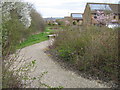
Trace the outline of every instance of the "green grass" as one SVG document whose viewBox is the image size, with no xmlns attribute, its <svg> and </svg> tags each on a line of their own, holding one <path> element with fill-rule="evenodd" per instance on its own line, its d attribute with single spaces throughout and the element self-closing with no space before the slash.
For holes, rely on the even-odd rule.
<svg viewBox="0 0 120 90">
<path fill-rule="evenodd" d="M 45 31 L 46 32 L 53 32 L 53 30 L 49 29 L 52 27 L 47 27 Z"/>
<path fill-rule="evenodd" d="M 47 27 L 45 31 L 45 32 L 49 32 L 49 34 L 53 34 L 58 32 L 60 30 L 55 30 L 52 28 L 60 28 L 61 30 L 61 27 L 50 26 L 52 27 Z M 52 31 L 52 29 L 53 29 L 53 30 Z"/>
<path fill-rule="evenodd" d="M 18 49 L 23 48 L 27 46 L 33 45 L 34 44 L 39 43 L 43 41 L 48 40 L 48 39 L 47 35 L 52 34 L 50 33 L 54 31 L 48 28 L 50 27 L 47 27 L 45 31 L 46 32 L 44 32 L 37 34 L 29 36 L 24 42 L 20 43 L 17 47 Z M 47 32 L 49 33 L 46 33 Z"/>
<path fill-rule="evenodd" d="M 28 39 L 18 45 L 18 48 L 24 48 L 24 47 L 32 45 L 43 41 L 48 40 L 47 34 L 48 35 L 50 34 L 45 33 L 41 33 L 39 34 L 33 35 L 27 38 Z"/>
</svg>

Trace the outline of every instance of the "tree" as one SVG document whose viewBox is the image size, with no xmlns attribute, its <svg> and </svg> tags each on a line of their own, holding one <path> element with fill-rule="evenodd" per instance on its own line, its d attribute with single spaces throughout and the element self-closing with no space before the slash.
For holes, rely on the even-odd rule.
<svg viewBox="0 0 120 90">
<path fill-rule="evenodd" d="M 94 15 L 94 20 L 96 21 L 98 25 L 106 25 L 112 22 L 112 20 L 114 16 L 114 14 L 112 13 L 106 14 L 105 11 L 101 10 L 97 10 L 96 13 L 95 17 Z"/>
<path fill-rule="evenodd" d="M 3 69 L 2 70 L 3 72 L 1 76 L 2 76 L 2 88 L 22 88 L 21 77 L 17 72 L 13 70 L 9 70 L 9 69 L 18 58 L 15 54 L 15 57 L 9 58 L 9 55 L 15 53 L 15 52 L 17 49 L 17 45 L 19 45 L 22 40 L 25 39 L 34 32 L 37 32 L 33 29 L 32 28 L 33 32 L 32 33 L 30 27 L 34 28 L 33 27 L 37 30 L 39 27 L 40 25 L 42 28 L 43 24 L 39 21 L 40 18 L 42 22 L 42 17 L 35 11 L 34 10 L 34 14 L 31 15 L 32 11 L 33 8 L 31 4 L 22 2 L 20 0 L 16 0 L 16 2 L 4 2 L 3 0 L 2 4 L 0 1 L 0 6 L 2 6 L 2 10 L 1 9 L 0 11 L 2 11 L 2 22 L 0 25 L 0 28 L 2 28 L 0 34 L 2 38 L 0 38 L 2 42 L 2 51 L 1 49 L 2 57 L 2 65 Z M 1 41 L 0 43 L 1 45 Z M 16 76 L 15 74 L 16 72 Z M 17 2 L 18 1 L 20 2 Z"/>
<path fill-rule="evenodd" d="M 3 57 L 7 57 L 10 53 L 15 51 L 16 49 L 16 45 L 19 44 L 19 43 L 22 39 L 27 37 L 30 31 L 29 32 L 28 27 L 30 27 L 31 23 L 31 18 L 30 14 L 32 7 L 32 5 L 28 3 L 22 2 L 20 0 L 16 0 L 16 2 L 6 2 L 3 0 L 4 1 L 0 3 L 0 4 L 2 8 L 2 21 L 1 25 L 2 29 L 1 28 L 2 32 L 2 49 Z M 20 2 L 17 2 L 18 1 Z"/>
<path fill-rule="evenodd" d="M 10 16 L 11 11 L 12 11 L 16 10 L 17 12 L 18 15 L 19 13 L 19 20 L 27 27 L 29 27 L 31 24 L 31 19 L 30 15 L 31 9 L 31 4 L 27 3 L 21 2 L 18 0 L 15 2 L 6 2 L 4 1 L 0 4 L 2 4 L 2 21 L 5 22 L 10 20 L 11 18 L 11 14 Z M 20 2 L 17 2 L 18 1 Z"/>
<path fill-rule="evenodd" d="M 44 21 L 41 15 L 33 8 L 32 9 L 30 13 L 31 19 L 31 24 L 30 28 L 32 31 L 32 32 L 36 33 L 44 31 L 45 25 L 44 26 Z"/>
<path fill-rule="evenodd" d="M 8 68 L 10 67 L 13 62 L 14 64 L 14 59 L 16 59 L 16 57 L 12 58 L 10 62 L 10 58 L 9 60 L 8 57 L 10 54 L 15 52 L 16 48 L 16 47 L 19 43 L 19 42 L 23 37 L 24 39 L 24 33 L 28 31 L 29 30 L 27 30 L 31 23 L 31 20 L 29 16 L 30 16 L 29 13 L 30 11 L 29 4 L 21 2 L 7 2 L 3 1 L 0 5 L 2 8 L 2 23 L 0 24 L 0 28 L 2 27 L 2 29 L 0 29 L 2 31 L 2 36 L 1 34 L 2 40 L 2 65 L 3 69 L 2 70 L 3 72 L 1 76 L 2 76 L 2 86 L 3 88 L 20 87 L 20 83 L 19 76 L 15 76 L 14 73 L 14 71 L 10 71 Z"/>
<path fill-rule="evenodd" d="M 31 4 L 23 2 L 17 2 L 18 0 L 15 2 L 3 2 L 1 3 L 2 9 L 2 28 L 3 26 L 2 33 L 3 31 L 2 36 L 2 44 L 3 54 L 4 52 L 3 56 L 7 56 L 7 52 L 9 55 L 10 51 L 13 52 L 16 50 L 16 45 L 20 43 L 20 42 L 25 40 L 28 36 L 34 33 L 42 32 L 44 29 L 44 22 L 40 14 L 35 10 Z"/>
</svg>

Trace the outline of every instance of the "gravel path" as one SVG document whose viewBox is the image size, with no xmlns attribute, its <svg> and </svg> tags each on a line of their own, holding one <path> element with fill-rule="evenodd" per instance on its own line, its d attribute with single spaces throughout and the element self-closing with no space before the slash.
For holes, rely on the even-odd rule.
<svg viewBox="0 0 120 90">
<path fill-rule="evenodd" d="M 45 41 L 37 44 L 36 44 L 23 48 L 20 52 L 21 57 L 23 54 L 24 56 L 24 58 L 29 58 L 29 60 L 36 60 L 36 66 L 37 66 L 34 72 L 30 73 L 30 75 L 36 77 L 40 75 L 42 73 L 48 71 L 48 73 L 44 75 L 41 79 L 41 82 L 54 87 L 63 86 L 65 88 L 106 88 L 108 87 L 102 84 L 99 84 L 97 81 L 93 80 L 89 80 L 82 77 L 76 74 L 72 71 L 69 71 L 64 69 L 59 66 L 61 65 L 57 65 L 59 64 L 55 62 L 45 53 L 44 52 L 48 45 L 50 45 L 50 41 Z M 36 79 L 31 85 L 31 86 L 29 87 L 34 88 L 40 87 L 39 83 Z"/>
</svg>

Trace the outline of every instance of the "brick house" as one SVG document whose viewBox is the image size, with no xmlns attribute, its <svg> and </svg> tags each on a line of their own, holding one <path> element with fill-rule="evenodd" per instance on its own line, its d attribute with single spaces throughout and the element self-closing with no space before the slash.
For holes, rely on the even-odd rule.
<svg viewBox="0 0 120 90">
<path fill-rule="evenodd" d="M 103 22 L 107 22 L 103 24 L 110 23 L 119 23 L 120 25 L 120 12 L 119 7 L 120 9 L 120 4 L 115 4 L 101 3 L 87 3 L 84 11 L 83 18 L 83 24 L 86 25 L 93 25 L 100 24 L 100 22 L 98 21 L 100 20 Z M 99 18 L 99 20 L 98 20 L 98 16 Z M 99 15 L 97 14 L 100 13 Z"/>
<path fill-rule="evenodd" d="M 82 25 L 83 19 L 83 14 L 81 13 L 71 13 L 72 22 L 73 24 Z"/>
</svg>

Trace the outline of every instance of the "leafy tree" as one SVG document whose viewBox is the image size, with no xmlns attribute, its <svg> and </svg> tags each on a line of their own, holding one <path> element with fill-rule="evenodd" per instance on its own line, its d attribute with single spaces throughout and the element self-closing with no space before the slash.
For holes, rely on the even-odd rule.
<svg viewBox="0 0 120 90">
<path fill-rule="evenodd" d="M 20 0 L 16 0 L 16 2 L 6 2 L 3 0 L 2 4 L 1 2 L 2 10 L 2 18 L 3 20 L 1 21 L 5 22 L 10 20 L 11 18 L 11 14 L 10 16 L 11 11 L 16 10 L 16 12 L 19 16 L 19 20 L 27 27 L 29 27 L 31 24 L 31 19 L 30 15 L 31 9 L 31 4 L 22 2 Z"/>
<path fill-rule="evenodd" d="M 31 24 L 30 28 L 33 33 L 36 33 L 44 31 L 45 26 L 44 25 L 44 21 L 40 14 L 33 8 L 32 9 L 30 15 L 32 20 L 31 23 Z"/>
<path fill-rule="evenodd" d="M 15 51 L 16 47 L 16 46 L 24 36 L 23 35 L 24 32 L 26 32 L 24 25 L 19 21 L 17 13 L 15 11 L 17 10 L 12 10 L 10 16 L 11 14 L 11 19 L 8 21 L 2 23 L 3 30 L 2 31 L 2 47 L 3 51 L 2 49 L 3 53 L 3 57 L 9 55 L 11 52 Z"/>
<path fill-rule="evenodd" d="M 2 37 L 2 64 L 3 70 L 1 70 L 5 73 L 2 73 L 2 83 L 4 88 L 17 87 L 21 86 L 20 85 L 20 76 L 19 75 L 15 76 L 14 73 L 14 71 L 9 71 L 8 68 L 9 67 L 11 66 L 11 62 L 14 63 L 14 59 L 16 59 L 16 57 L 11 60 L 8 59 L 8 56 L 16 51 L 17 47 L 17 46 L 21 41 L 25 39 L 30 35 L 38 30 L 39 27 L 37 26 L 40 25 L 42 27 L 43 24 L 39 22 L 35 19 L 39 17 L 38 13 L 37 15 L 31 14 L 33 15 L 32 17 L 30 13 L 32 12 L 31 9 L 33 8 L 32 5 L 24 2 L 22 2 L 19 0 L 16 1 L 16 2 L 5 2 L 0 3 L 0 6 L 2 6 L 2 22 L 0 26 L 2 34 L 0 32 L 0 34 Z M 33 26 L 35 30 L 32 29 L 33 31 L 31 32 L 31 28 L 33 28 Z M 19 1 L 18 3 L 17 1 Z M 34 21 L 34 25 L 33 23 Z M 19 83 L 17 83 L 18 81 Z M 42 17 L 41 18 L 42 20 Z"/>
</svg>

